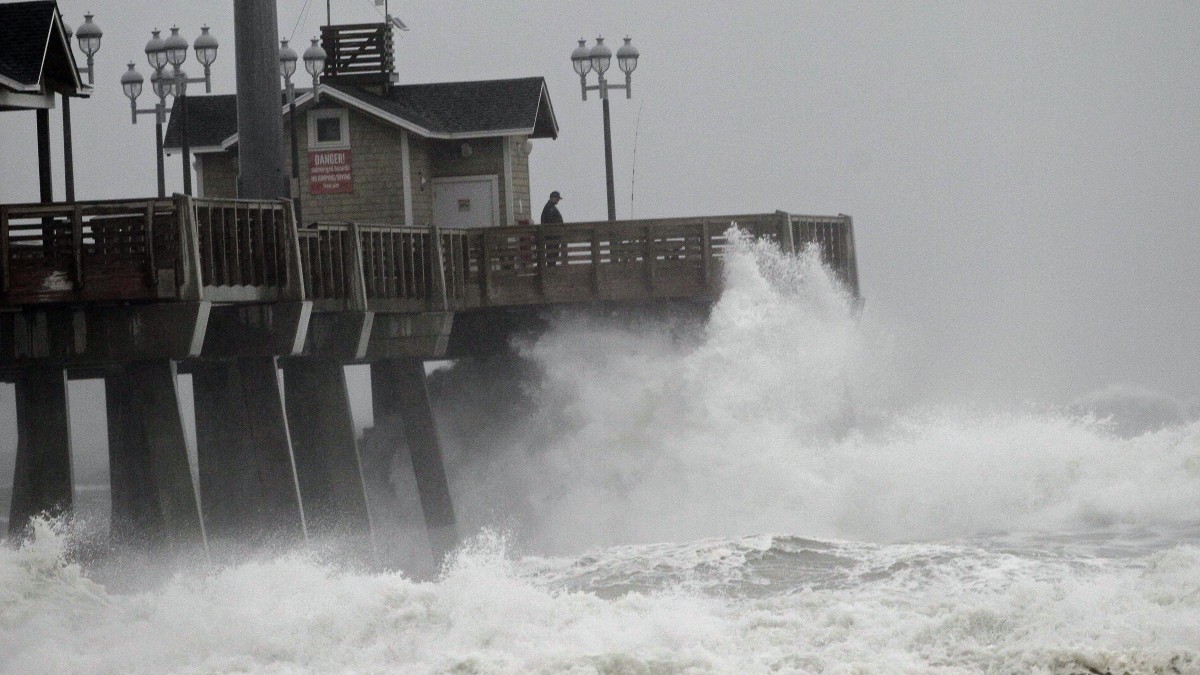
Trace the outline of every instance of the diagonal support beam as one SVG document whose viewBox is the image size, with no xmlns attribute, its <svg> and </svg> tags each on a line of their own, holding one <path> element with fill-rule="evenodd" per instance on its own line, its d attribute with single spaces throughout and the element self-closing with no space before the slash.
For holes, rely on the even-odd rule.
<svg viewBox="0 0 1200 675">
<path fill-rule="evenodd" d="M 394 436 L 396 427 L 402 427 L 412 463 L 427 530 L 435 561 L 441 562 L 458 544 L 456 521 L 435 422 L 430 405 L 426 386 L 424 364 L 421 359 L 398 359 L 371 363 L 372 400 L 376 425 L 387 436 Z"/>
</svg>

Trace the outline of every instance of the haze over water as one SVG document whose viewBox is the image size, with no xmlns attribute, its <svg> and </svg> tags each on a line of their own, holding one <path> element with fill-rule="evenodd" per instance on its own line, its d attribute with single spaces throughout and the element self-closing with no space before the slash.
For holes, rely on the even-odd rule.
<svg viewBox="0 0 1200 675">
<path fill-rule="evenodd" d="M 739 238 L 726 267 L 726 290 L 706 322 L 577 314 L 558 315 L 546 335 L 517 341 L 521 364 L 463 366 L 434 380 L 452 487 L 466 545 L 433 582 L 332 564 L 313 551 L 222 567 L 193 569 L 135 591 L 127 578 L 104 586 L 70 552 L 79 528 L 40 523 L 36 540 L 18 549 L 0 547 L 0 672 L 176 672 L 747 673 L 1200 673 L 1200 423 L 1186 405 L 1113 390 L 1066 409 L 1031 404 L 1012 411 L 967 402 L 935 407 L 905 399 L 887 327 L 856 317 L 850 300 L 811 255 L 793 256 Z M 497 380 L 501 373 L 526 375 L 520 382 Z"/>
</svg>

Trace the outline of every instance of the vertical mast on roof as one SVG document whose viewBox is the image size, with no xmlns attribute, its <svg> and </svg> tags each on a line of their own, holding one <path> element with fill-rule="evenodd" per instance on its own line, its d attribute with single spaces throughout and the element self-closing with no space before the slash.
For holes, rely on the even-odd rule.
<svg viewBox="0 0 1200 675">
<path fill-rule="evenodd" d="M 234 0 L 239 171 L 238 180 L 238 197 L 246 199 L 274 199 L 288 196 L 290 191 L 284 159 L 283 132 L 278 65 L 278 36 L 276 0 Z"/>
</svg>

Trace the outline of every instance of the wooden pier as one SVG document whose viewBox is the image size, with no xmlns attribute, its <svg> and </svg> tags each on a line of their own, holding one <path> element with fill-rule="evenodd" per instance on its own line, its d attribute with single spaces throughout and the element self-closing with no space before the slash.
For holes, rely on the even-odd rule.
<svg viewBox="0 0 1200 675">
<path fill-rule="evenodd" d="M 376 424 L 408 444 L 433 549 L 440 556 L 455 543 L 454 514 L 424 380 L 423 361 L 445 357 L 454 333 L 503 323 L 500 313 L 588 303 L 710 302 L 718 298 L 730 224 L 794 252 L 813 243 L 853 295 L 859 293 L 851 218 L 776 213 L 476 229 L 405 228 L 386 224 L 322 223 L 297 228 L 288 202 L 173 198 L 0 206 L 0 379 L 16 383 L 19 444 L 9 534 L 18 536 L 39 512 L 71 509 L 71 440 L 67 423 L 67 378 L 105 378 L 115 542 L 214 551 L 246 537 L 287 542 L 314 536 L 351 537 L 369 552 L 373 534 L 342 366 L 370 363 Z M 192 374 L 198 442 L 199 486 L 191 480 L 176 382 L 179 371 Z"/>
</svg>

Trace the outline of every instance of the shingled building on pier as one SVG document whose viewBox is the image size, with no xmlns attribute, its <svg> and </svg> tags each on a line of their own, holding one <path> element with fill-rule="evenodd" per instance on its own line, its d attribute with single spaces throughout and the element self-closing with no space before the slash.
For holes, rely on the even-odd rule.
<svg viewBox="0 0 1200 675">
<path fill-rule="evenodd" d="M 533 139 L 557 138 L 558 126 L 543 77 L 481 81 L 393 85 L 384 90 L 340 82 L 333 76 L 321 82 L 317 98 L 308 90 L 297 93 L 296 110 L 299 180 L 292 193 L 299 193 L 304 222 L 356 222 L 414 226 L 465 227 L 511 226 L 531 223 L 529 158 Z M 196 156 L 198 195 L 216 198 L 236 197 L 237 170 L 237 113 L 234 95 L 187 96 L 190 148 Z M 169 153 L 181 151 L 181 115 L 172 114 L 164 145 Z M 285 139 L 290 137 L 292 122 L 287 105 L 283 107 Z"/>
</svg>

